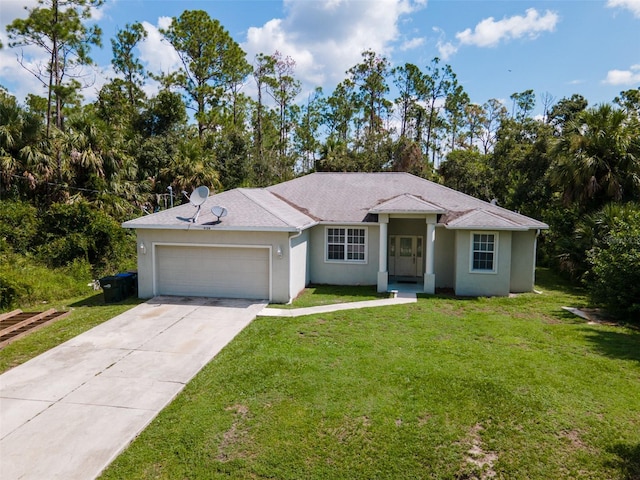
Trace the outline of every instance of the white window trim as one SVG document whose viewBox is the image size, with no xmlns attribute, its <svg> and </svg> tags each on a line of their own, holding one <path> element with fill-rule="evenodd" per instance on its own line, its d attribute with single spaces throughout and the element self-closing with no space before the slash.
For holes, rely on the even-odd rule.
<svg viewBox="0 0 640 480">
<path fill-rule="evenodd" d="M 326 225 L 324 231 L 324 263 L 350 264 L 368 264 L 368 227 L 360 225 Z M 347 229 L 364 229 L 364 260 L 352 260 L 346 259 L 342 260 L 332 259 L 328 259 L 328 229 L 345 229 L 345 240 L 347 236 Z M 345 241 L 345 247 L 347 246 L 346 239 Z M 346 249 L 345 251 L 345 256 L 346 258 Z"/>
<path fill-rule="evenodd" d="M 475 274 L 498 274 L 498 261 L 499 239 L 499 232 L 495 231 L 470 231 L 469 260 L 469 272 Z M 475 269 L 473 267 L 474 239 L 474 235 L 494 235 L 493 270 Z"/>
</svg>

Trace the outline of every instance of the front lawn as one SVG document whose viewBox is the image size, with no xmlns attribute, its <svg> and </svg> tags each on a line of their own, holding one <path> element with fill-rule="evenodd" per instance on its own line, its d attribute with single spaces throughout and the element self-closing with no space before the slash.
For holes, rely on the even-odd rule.
<svg viewBox="0 0 640 480">
<path fill-rule="evenodd" d="M 345 286 L 323 285 L 310 285 L 303 290 L 293 301 L 291 304 L 270 304 L 269 307 L 281 309 L 291 309 L 351 302 L 374 300 L 385 298 L 389 298 L 389 292 L 378 293 L 376 285 L 366 286 Z"/>
<path fill-rule="evenodd" d="M 213 360 L 104 473 L 105 479 L 164 478 L 233 478 L 322 479 L 422 478 L 445 479 L 497 478 L 640 479 L 640 331 L 620 327 L 589 324 L 559 309 L 563 305 L 579 305 L 584 301 L 577 293 L 566 290 L 544 271 L 538 286 L 544 294 L 524 294 L 515 298 L 461 299 L 434 296 L 419 299 L 416 304 L 341 312 L 295 318 L 258 318 Z"/>
</svg>

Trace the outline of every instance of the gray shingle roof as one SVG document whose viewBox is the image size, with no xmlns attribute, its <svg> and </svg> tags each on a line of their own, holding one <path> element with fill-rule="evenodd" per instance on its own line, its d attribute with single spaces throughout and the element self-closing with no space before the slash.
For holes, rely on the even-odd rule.
<svg viewBox="0 0 640 480">
<path fill-rule="evenodd" d="M 499 229 L 516 230 L 525 229 L 527 227 L 489 211 L 476 209 L 465 213 L 453 219 L 446 224 L 447 228 L 460 229 Z"/>
<path fill-rule="evenodd" d="M 350 223 L 377 221 L 376 213 L 441 213 L 439 223 L 453 229 L 494 228 L 515 230 L 522 229 L 548 229 L 546 224 L 443 186 L 407 173 L 393 172 L 377 173 L 314 173 L 262 189 L 237 189 L 210 196 L 203 206 L 197 224 L 186 221 L 195 213 L 195 208 L 188 204 L 126 222 L 122 226 L 130 228 L 203 228 L 216 220 L 209 210 L 215 205 L 225 206 L 229 212 L 215 228 L 241 230 L 280 230 L 291 231 L 307 228 L 319 222 Z"/>
<path fill-rule="evenodd" d="M 249 189 L 239 188 L 214 195 L 209 197 L 202 206 L 200 214 L 196 224 L 192 223 L 188 220 L 196 213 L 196 208 L 188 203 L 173 208 L 125 222 L 122 227 L 135 228 L 182 229 L 212 227 L 222 230 L 273 230 L 294 231 L 316 224 L 315 220 L 289 205 L 264 189 Z M 213 206 L 222 206 L 227 208 L 228 213 L 219 224 L 215 224 L 216 218 L 211 212 Z"/>
<path fill-rule="evenodd" d="M 423 213 L 433 213 L 430 208 L 438 208 L 445 212 L 438 223 L 445 224 L 473 210 L 480 210 L 489 212 L 502 218 L 507 222 L 513 222 L 514 228 L 535 229 L 549 228 L 546 224 L 462 193 L 441 185 L 408 173 L 394 172 L 382 172 L 380 173 L 314 173 L 266 188 L 281 198 L 285 198 L 295 207 L 321 221 L 330 222 L 351 222 L 374 221 L 369 212 L 376 212 L 376 207 L 387 208 L 397 202 L 398 206 L 416 207 L 418 202 L 414 200 L 407 200 L 407 194 L 428 204 Z M 456 228 L 471 228 L 461 224 Z"/>
</svg>

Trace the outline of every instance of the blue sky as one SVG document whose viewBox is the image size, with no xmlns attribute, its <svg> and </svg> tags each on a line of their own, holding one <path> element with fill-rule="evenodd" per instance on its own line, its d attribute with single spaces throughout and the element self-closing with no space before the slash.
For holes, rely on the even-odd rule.
<svg viewBox="0 0 640 480">
<path fill-rule="evenodd" d="M 350 67 L 359 62 L 362 50 L 371 49 L 386 56 L 394 67 L 408 62 L 424 68 L 436 55 L 450 65 L 474 103 L 483 103 L 492 98 L 502 99 L 509 106 L 511 93 L 534 89 L 540 112 L 542 94 L 550 94 L 556 101 L 576 93 L 585 96 L 591 105 L 610 101 L 623 90 L 640 87 L 640 0 L 485 1 L 481 0 L 234 0 L 107 0 L 95 16 L 103 31 L 103 48 L 94 50 L 93 57 L 98 65 L 91 73 L 93 84 L 82 92 L 87 100 L 94 99 L 97 91 L 113 74 L 109 65 L 111 57 L 110 38 L 128 23 L 142 21 L 150 36 L 138 51 L 147 68 L 155 74 L 178 67 L 178 58 L 157 31 L 186 9 L 203 9 L 222 24 L 247 53 L 247 58 L 251 63 L 257 53 L 273 54 L 276 50 L 296 60 L 296 77 L 303 82 L 305 93 L 320 85 L 328 96 Z M 0 52 L 0 83 L 22 101 L 27 93 L 43 93 L 42 87 L 16 61 L 17 50 L 7 48 L 6 25 L 16 17 L 25 15 L 23 7 L 36 5 L 35 0 L 2 0 L 0 7 L 0 37 L 5 46 Z M 25 58 L 35 63 L 40 52 L 25 50 Z M 249 81 L 245 89 L 250 93 L 253 88 Z M 154 85 L 149 84 L 149 93 L 153 93 Z"/>
</svg>

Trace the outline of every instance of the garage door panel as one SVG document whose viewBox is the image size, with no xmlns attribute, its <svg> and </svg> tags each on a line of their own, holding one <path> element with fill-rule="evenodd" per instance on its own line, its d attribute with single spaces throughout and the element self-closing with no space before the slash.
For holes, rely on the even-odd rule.
<svg viewBox="0 0 640 480">
<path fill-rule="evenodd" d="M 168 246 L 156 246 L 156 295 L 210 296 L 265 299 L 269 299 L 269 249 L 261 248 L 212 247 Z"/>
</svg>

